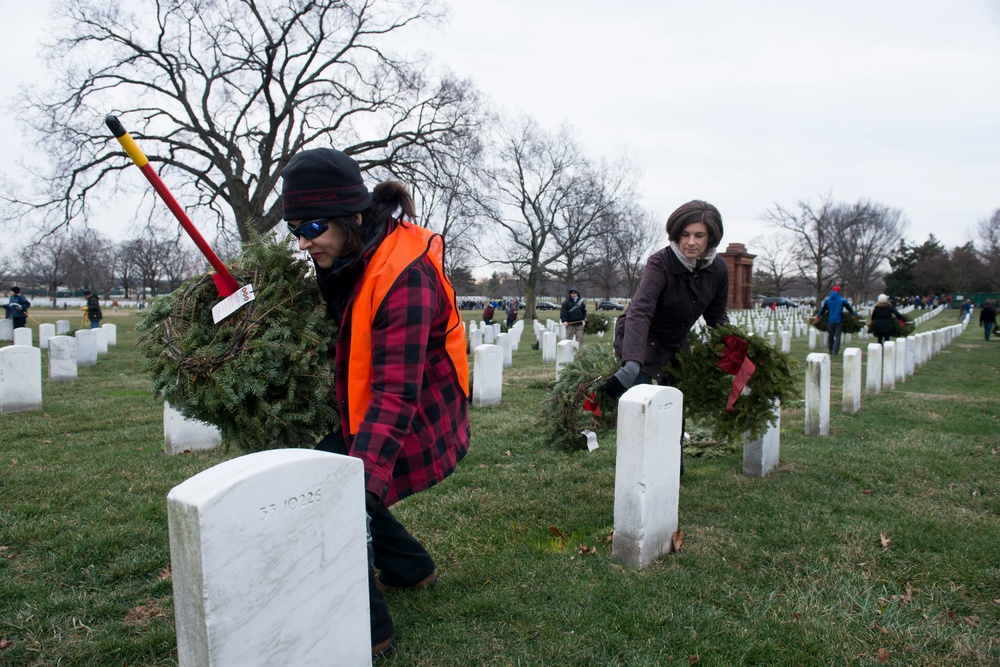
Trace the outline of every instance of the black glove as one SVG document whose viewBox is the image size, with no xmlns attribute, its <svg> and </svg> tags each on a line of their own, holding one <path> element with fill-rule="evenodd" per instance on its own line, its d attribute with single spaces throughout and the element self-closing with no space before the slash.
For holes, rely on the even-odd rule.
<svg viewBox="0 0 1000 667">
<path fill-rule="evenodd" d="M 640 369 L 640 364 L 636 361 L 626 361 L 622 368 L 613 375 L 605 384 L 603 388 L 604 392 L 610 397 L 617 400 L 621 396 L 633 385 Z"/>
</svg>

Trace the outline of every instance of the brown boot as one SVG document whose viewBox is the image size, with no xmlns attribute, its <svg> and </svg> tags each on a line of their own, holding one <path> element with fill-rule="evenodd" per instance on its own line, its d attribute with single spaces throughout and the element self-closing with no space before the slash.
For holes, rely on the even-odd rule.
<svg viewBox="0 0 1000 667">
<path fill-rule="evenodd" d="M 396 646 L 396 640 L 394 634 L 387 639 L 379 643 L 372 646 L 372 658 L 380 658 L 385 657 L 392 653 Z"/>
</svg>

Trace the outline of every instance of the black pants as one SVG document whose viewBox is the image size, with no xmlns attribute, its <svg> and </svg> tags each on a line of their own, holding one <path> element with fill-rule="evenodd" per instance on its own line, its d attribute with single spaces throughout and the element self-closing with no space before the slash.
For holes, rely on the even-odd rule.
<svg viewBox="0 0 1000 667">
<path fill-rule="evenodd" d="M 405 587 L 418 583 L 435 571 L 435 563 L 427 551 L 395 518 L 388 509 L 380 503 L 373 507 L 369 503 L 368 514 L 370 540 L 368 547 L 369 585 L 372 646 L 386 640 L 394 634 L 394 627 L 385 596 L 376 586 L 375 567 L 380 571 L 379 577 L 384 584 L 395 587 Z M 317 446 L 316 450 L 348 455 L 346 443 L 340 431 L 326 435 Z"/>
<path fill-rule="evenodd" d="M 837 356 L 841 346 L 843 327 L 843 322 L 837 322 L 835 323 L 828 323 L 828 349 L 831 356 Z"/>
</svg>

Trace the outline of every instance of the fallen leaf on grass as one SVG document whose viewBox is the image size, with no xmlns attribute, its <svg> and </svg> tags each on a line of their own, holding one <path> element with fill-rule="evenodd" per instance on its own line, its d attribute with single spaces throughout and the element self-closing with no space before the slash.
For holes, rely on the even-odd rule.
<svg viewBox="0 0 1000 667">
<path fill-rule="evenodd" d="M 603 541 L 606 543 L 613 543 L 613 538 L 614 532 L 613 529 Z M 999 603 L 1000 603 L 1000 600 L 995 601 Z"/>
<path fill-rule="evenodd" d="M 689 658 L 689 665 L 691 665 L 698 664 L 700 661 L 700 657 L 696 654 L 694 655 L 690 655 Z"/>
<path fill-rule="evenodd" d="M 577 554 L 583 556 L 590 555 L 594 555 L 598 553 L 596 547 L 591 547 L 585 544 L 581 544 L 578 548 Z"/>
<path fill-rule="evenodd" d="M 11 647 L 12 646 L 12 642 L 8 641 L 9 640 L 5 637 L 1 638 L 0 639 L 0 650 L 4 650 Z"/>
<path fill-rule="evenodd" d="M 557 538 L 560 544 L 565 544 L 566 539 L 563 533 L 556 527 L 550 525 L 549 528 L 550 533 Z"/>
<path fill-rule="evenodd" d="M 896 600 L 901 602 L 905 605 L 911 602 L 913 598 L 912 588 L 911 584 L 907 583 L 905 593 L 901 595 L 894 595 L 890 596 L 892 600 Z"/>
<path fill-rule="evenodd" d="M 672 539 L 672 547 L 675 552 L 680 550 L 683 545 L 683 541 L 685 534 L 683 531 L 678 531 L 673 534 Z"/>
<path fill-rule="evenodd" d="M 11 461 L 12 465 L 17 465 L 18 461 L 18 459 L 16 458 L 12 458 Z"/>
<path fill-rule="evenodd" d="M 963 617 L 963 621 L 967 624 L 973 627 L 978 627 L 979 623 L 979 616 L 967 616 Z"/>
<path fill-rule="evenodd" d="M 164 581 L 171 578 L 171 568 L 168 563 L 158 576 L 159 581 Z"/>
<path fill-rule="evenodd" d="M 873 491 L 873 489 L 867 489 L 863 490 L 863 492 L 864 495 L 868 496 L 872 495 Z"/>
<path fill-rule="evenodd" d="M 884 533 L 880 533 L 880 539 L 881 545 L 884 549 L 888 548 L 889 544 L 890 544 L 891 540 L 884 535 Z"/>
<path fill-rule="evenodd" d="M 41 441 L 44 444 L 52 444 L 53 441 L 51 440 L 46 439 Z"/>
<path fill-rule="evenodd" d="M 995 599 L 992 601 L 996 604 L 1000 605 L 1000 599 Z"/>
<path fill-rule="evenodd" d="M 877 662 L 880 664 L 887 664 L 890 658 L 890 654 L 888 650 L 884 648 L 880 648 L 877 653 Z"/>
<path fill-rule="evenodd" d="M 142 623 L 153 618 L 163 618 L 165 615 L 154 600 L 150 605 L 139 605 L 128 612 L 125 618 L 126 623 Z"/>
</svg>

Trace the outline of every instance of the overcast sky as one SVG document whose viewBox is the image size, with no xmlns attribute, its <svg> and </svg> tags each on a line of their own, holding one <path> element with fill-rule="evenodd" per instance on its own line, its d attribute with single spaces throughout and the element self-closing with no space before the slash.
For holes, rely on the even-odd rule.
<svg viewBox="0 0 1000 667">
<path fill-rule="evenodd" d="M 439 63 L 472 80 L 497 104 L 533 115 L 542 126 L 555 131 L 564 121 L 575 127 L 580 141 L 593 157 L 631 155 L 644 172 L 640 187 L 644 205 L 663 219 L 678 205 L 693 198 L 706 199 L 720 208 L 726 225 L 724 241 L 751 244 L 768 229 L 758 218 L 776 203 L 788 206 L 829 194 L 841 202 L 865 198 L 903 210 L 909 222 L 906 237 L 920 243 L 932 232 L 949 248 L 975 238 L 976 226 L 1000 207 L 1000 0 L 841 0 L 821 3 L 796 0 L 493 0 L 451 0 L 450 21 L 440 29 L 422 27 L 415 41 Z M 47 4 L 3 0 L 0 19 L 7 28 L 0 49 L 0 95 L 8 99 L 20 85 L 42 76 L 35 54 L 46 24 Z M 20 147 L 14 122 L 6 113 L 0 120 L 0 171 L 12 171 Z"/>
</svg>

